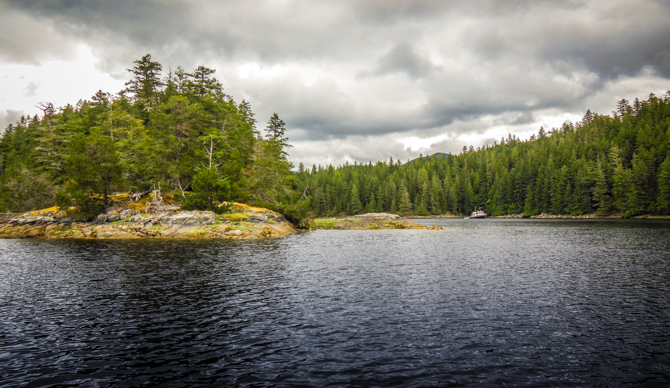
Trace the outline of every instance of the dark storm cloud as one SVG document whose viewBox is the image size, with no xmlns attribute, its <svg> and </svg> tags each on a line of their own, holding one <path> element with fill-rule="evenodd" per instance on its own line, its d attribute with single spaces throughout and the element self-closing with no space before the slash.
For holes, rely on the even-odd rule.
<svg viewBox="0 0 670 388">
<path fill-rule="evenodd" d="M 473 23 L 462 36 L 480 56 L 484 60 L 496 60 L 505 55 L 515 55 L 521 60 L 526 59 L 544 63 L 566 62 L 581 65 L 605 79 L 611 79 L 625 75 L 630 76 L 636 74 L 646 67 L 650 67 L 666 77 L 670 76 L 670 24 L 670 7 L 647 1 L 634 3 L 627 2 L 611 2 L 604 7 L 586 6 L 561 8 L 553 5 L 537 5 L 527 12 L 515 14 L 507 18 L 482 19 L 480 23 Z"/>
<path fill-rule="evenodd" d="M 187 30 L 193 25 L 193 18 L 190 14 L 191 7 L 181 1 L 141 1 L 125 0 L 107 1 L 61 0 L 44 1 L 36 0 L 8 0 L 7 2 L 13 9 L 33 18 L 36 25 L 44 24 L 55 26 L 61 35 L 59 47 L 66 47 L 67 43 L 72 44 L 78 40 L 88 42 L 99 51 L 116 60 L 127 62 L 128 58 L 119 55 L 123 45 L 128 44 L 140 50 L 151 48 L 156 51 L 167 49 L 174 41 L 174 36 Z M 49 39 L 48 34 L 41 33 L 29 42 Z M 39 51 L 33 54 L 40 55 Z"/>
<path fill-rule="evenodd" d="M 624 31 L 615 31 L 609 36 L 590 36 L 581 29 L 575 28 L 572 33 L 561 41 L 553 41 L 546 44 L 538 51 L 540 56 L 552 61 L 567 60 L 582 63 L 590 70 L 598 74 L 605 79 L 610 79 L 625 75 L 631 76 L 636 74 L 646 67 L 650 67 L 665 77 L 670 77 L 670 22 L 670 12 L 666 12 L 663 22 L 657 20 L 654 24 L 632 26 Z"/>
<path fill-rule="evenodd" d="M 35 0 L 10 0 L 7 2 L 17 9 L 21 9 L 44 20 L 53 20 L 60 23 L 61 27 L 71 32 L 93 30 L 99 29 L 113 31 L 117 34 L 125 35 L 145 44 L 154 43 L 164 43 L 181 30 L 176 28 L 182 24 L 182 29 L 187 28 L 193 21 L 189 11 L 193 8 L 186 3 L 179 1 L 145 1 L 125 0 L 105 1 L 71 0 L 53 0 L 49 1 Z"/>
<path fill-rule="evenodd" d="M 522 125 L 527 124 L 534 123 L 536 119 L 535 119 L 534 115 L 530 112 L 523 112 L 519 114 L 518 115 L 518 116 L 509 122 L 509 124 L 514 125 Z"/>
<path fill-rule="evenodd" d="M 373 70 L 361 72 L 358 78 L 364 78 L 370 76 L 380 76 L 397 73 L 403 73 L 412 78 L 421 78 L 431 73 L 436 67 L 426 58 L 422 57 L 410 43 L 406 42 L 400 42 L 393 48 L 379 59 L 379 63 L 377 68 Z"/>
<path fill-rule="evenodd" d="M 165 56 L 181 56 L 188 61 L 188 54 L 198 51 L 206 55 L 223 55 L 250 54 L 268 61 L 314 58 L 333 59 L 346 55 L 366 58 L 365 49 L 378 42 L 383 46 L 390 39 L 407 32 L 407 26 L 419 31 L 409 32 L 419 39 L 426 34 L 420 30 L 435 28 L 444 23 L 447 28 L 451 21 L 465 20 L 469 26 L 463 36 L 478 56 L 495 59 L 502 51 L 520 53 L 511 46 L 522 44 L 528 52 L 518 58 L 550 61 L 565 60 L 586 65 L 591 70 L 606 77 L 633 74 L 648 65 L 667 76 L 670 71 L 670 22 L 670 10 L 661 3 L 643 2 L 632 4 L 628 2 L 602 10 L 587 6 L 585 1 L 457 1 L 421 0 L 412 2 L 380 0 L 343 2 L 339 5 L 326 5 L 321 2 L 286 2 L 281 6 L 261 1 L 248 1 L 237 3 L 170 1 L 146 1 L 120 0 L 112 2 L 94 2 L 82 0 L 9 0 L 7 4 L 60 26 L 64 32 L 84 36 L 94 31 L 94 38 L 101 39 L 110 33 L 144 49 L 155 49 Z M 381 58 L 376 72 L 380 74 L 401 70 L 416 78 L 432 66 L 407 42 L 400 42 Z M 24 42 L 36 42 L 49 36 L 26 36 Z"/>
<path fill-rule="evenodd" d="M 119 45 L 130 45 L 139 50 L 151 50 L 158 57 L 179 60 L 180 65 L 193 66 L 201 58 L 225 56 L 228 60 L 240 55 L 261 59 L 270 62 L 327 56 L 345 55 L 365 38 L 347 26 L 346 21 L 338 18 L 338 5 L 330 4 L 291 2 L 284 3 L 268 1 L 220 2 L 215 1 L 191 2 L 183 0 L 147 1 L 122 0 L 111 2 L 92 2 L 84 0 L 39 1 L 35 0 L 9 0 L 13 7 L 39 19 L 52 21 L 74 37 L 112 44 L 107 47 L 97 47 L 101 51 L 118 54 Z"/>
<path fill-rule="evenodd" d="M 293 138 L 316 140 L 397 133 L 412 130 L 437 131 L 449 125 L 453 135 L 472 133 L 472 127 L 451 125 L 493 115 L 506 115 L 511 125 L 528 125 L 541 109 L 585 110 L 584 101 L 603 89 L 607 82 L 651 71 L 667 79 L 670 75 L 670 8 L 665 1 L 586 1 L 424 0 L 269 1 L 253 0 L 233 2 L 171 0 L 95 2 L 80 0 L 41 1 L 33 0 L 9 0 L 0 6 L 0 20 L 18 32 L 0 39 L 0 59 L 10 62 L 33 62 L 69 51 L 68 41 L 86 42 L 99 57 L 103 69 L 122 77 L 132 61 L 149 52 L 167 68 L 181 65 L 187 70 L 198 65 L 223 64 L 216 75 L 236 98 L 249 98 L 261 121 L 276 110 L 293 132 Z M 283 66 L 290 70 L 262 80 L 238 78 L 237 67 L 250 61 L 264 68 Z M 319 74 L 306 81 L 298 75 L 308 70 Z M 22 23 L 36 27 L 33 31 L 19 28 Z"/>
<path fill-rule="evenodd" d="M 0 61 L 4 60 L 13 63 L 38 64 L 42 59 L 51 58 L 64 58 L 72 55 L 73 51 L 53 22 L 41 22 L 0 2 Z"/>
<path fill-rule="evenodd" d="M 391 0 L 371 0 L 363 1 L 351 0 L 347 1 L 360 19 L 384 24 L 393 23 L 410 19 L 418 20 L 441 19 L 446 15 L 450 15 L 458 17 L 467 16 L 504 16 L 511 13 L 522 12 L 546 4 L 550 4 L 555 7 L 568 8 L 579 8 L 585 1 L 577 0 L 519 0 L 515 1 L 503 0 L 453 0 L 449 1 L 439 0 L 417 0 L 413 1 Z"/>
</svg>

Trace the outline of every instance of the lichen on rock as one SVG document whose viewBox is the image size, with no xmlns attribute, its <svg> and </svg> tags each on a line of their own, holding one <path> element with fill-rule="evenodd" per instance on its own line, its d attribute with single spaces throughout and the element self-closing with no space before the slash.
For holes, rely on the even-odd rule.
<svg viewBox="0 0 670 388">
<path fill-rule="evenodd" d="M 231 214 L 218 215 L 209 211 L 185 211 L 172 204 L 157 206 L 149 200 L 140 204 L 129 195 L 114 195 L 115 203 L 89 222 L 81 222 L 69 217 L 68 212 L 56 207 L 29 212 L 19 215 L 0 225 L 0 238 L 67 238 L 103 239 L 171 238 L 228 239 L 253 239 L 284 236 L 296 232 L 295 228 L 280 214 L 267 209 L 235 203 Z"/>
</svg>

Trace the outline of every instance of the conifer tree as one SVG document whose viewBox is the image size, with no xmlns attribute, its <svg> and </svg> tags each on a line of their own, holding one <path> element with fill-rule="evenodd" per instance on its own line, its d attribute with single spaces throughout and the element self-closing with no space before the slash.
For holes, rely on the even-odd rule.
<svg viewBox="0 0 670 388">
<path fill-rule="evenodd" d="M 598 159 L 595 171 L 595 185 L 593 193 L 593 201 L 595 202 L 597 209 L 597 214 L 602 215 L 610 214 L 612 203 L 612 198 L 611 198 L 609 185 L 604 168 L 600 159 Z"/>
<path fill-rule="evenodd" d="M 670 214 L 670 155 L 665 157 L 665 159 L 659 168 L 658 179 L 658 187 L 659 191 L 656 202 L 656 208 L 659 213 L 664 214 Z"/>
<path fill-rule="evenodd" d="M 408 192 L 404 184 L 401 184 L 399 191 L 399 197 L 397 209 L 397 212 L 402 215 L 407 215 L 412 213 L 412 203 Z"/>
<path fill-rule="evenodd" d="M 134 78 L 127 82 L 123 93 L 129 93 L 139 102 L 146 106 L 156 106 L 159 102 L 158 93 L 160 89 L 164 84 L 161 78 L 162 64 L 152 60 L 151 54 L 146 54 L 141 59 L 134 61 L 135 66 L 127 70 L 133 74 Z"/>
<path fill-rule="evenodd" d="M 363 206 L 360 200 L 359 193 L 359 192 L 356 185 L 353 185 L 352 187 L 349 201 L 350 205 L 350 214 L 358 214 L 363 210 Z"/>
<path fill-rule="evenodd" d="M 435 215 L 436 214 L 440 214 L 442 211 L 442 207 L 441 200 L 444 196 L 441 183 L 436 173 L 431 179 L 430 198 L 430 213 Z"/>
</svg>

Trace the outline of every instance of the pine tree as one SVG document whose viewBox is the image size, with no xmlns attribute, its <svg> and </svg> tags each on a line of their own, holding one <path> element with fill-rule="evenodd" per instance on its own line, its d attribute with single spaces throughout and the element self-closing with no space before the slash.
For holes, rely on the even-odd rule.
<svg viewBox="0 0 670 388">
<path fill-rule="evenodd" d="M 659 213 L 664 214 L 670 214 L 670 156 L 667 156 L 663 162 L 660 166 L 658 172 L 658 188 L 659 192 L 656 201 L 656 208 Z"/>
<path fill-rule="evenodd" d="M 593 193 L 593 201 L 596 205 L 598 215 L 605 215 L 610 214 L 611 210 L 612 202 L 609 185 L 601 160 L 598 159 L 595 171 L 595 185 Z"/>
<path fill-rule="evenodd" d="M 399 191 L 398 212 L 401 215 L 407 215 L 412 213 L 412 203 L 408 192 L 404 184 L 401 184 Z"/>
<path fill-rule="evenodd" d="M 429 196 L 430 210 L 431 214 L 441 214 L 442 208 L 441 200 L 444 195 L 440 181 L 436 174 L 431 178 L 430 198 Z"/>
<path fill-rule="evenodd" d="M 372 196 L 370 200 L 367 204 L 365 208 L 366 213 L 372 213 L 377 211 L 377 203 L 375 197 L 376 196 Z"/>
<path fill-rule="evenodd" d="M 254 169 L 249 181 L 250 199 L 255 203 L 267 206 L 277 206 L 287 201 L 291 194 L 290 185 L 292 164 L 287 159 L 288 138 L 284 137 L 285 131 L 285 124 L 276 113 L 270 119 L 266 128 L 267 135 L 265 139 L 257 141 L 254 156 Z"/>
<path fill-rule="evenodd" d="M 626 168 L 619 162 L 614 171 L 613 180 L 613 188 L 612 190 L 616 208 L 625 216 L 629 216 L 630 214 L 629 203 L 630 205 L 629 195 L 631 194 L 630 190 L 632 185 L 632 175 L 630 170 Z"/>
<path fill-rule="evenodd" d="M 349 203 L 350 203 L 350 214 L 358 214 L 363 210 L 363 206 L 360 200 L 359 192 L 356 185 L 353 185 L 351 191 Z"/>
<path fill-rule="evenodd" d="M 146 54 L 139 60 L 134 61 L 135 66 L 127 70 L 133 74 L 134 78 L 125 83 L 126 88 L 122 93 L 129 93 L 138 101 L 142 103 L 146 106 L 156 106 L 159 104 L 158 93 L 160 89 L 164 84 L 161 80 L 160 74 L 162 70 L 162 64 L 152 60 L 151 54 Z"/>
<path fill-rule="evenodd" d="M 232 203 L 228 203 L 230 191 L 230 184 L 213 168 L 202 168 L 195 174 L 192 186 L 192 192 L 187 192 L 182 204 L 182 208 L 186 210 L 206 210 L 221 214 L 227 212 L 232 207 Z"/>
</svg>

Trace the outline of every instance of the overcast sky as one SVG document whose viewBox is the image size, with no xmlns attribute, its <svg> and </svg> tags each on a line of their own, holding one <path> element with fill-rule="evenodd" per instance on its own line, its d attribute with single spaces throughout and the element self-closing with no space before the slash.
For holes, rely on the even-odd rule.
<svg viewBox="0 0 670 388">
<path fill-rule="evenodd" d="M 0 0 L 0 125 L 4 128 L 23 114 L 35 115 L 40 102 L 53 102 L 57 107 L 89 98 L 99 89 L 114 93 L 122 89 L 133 61 L 149 53 L 167 70 L 181 65 L 187 72 L 201 64 L 214 69 L 225 90 L 238 101 L 249 100 L 262 128 L 274 111 L 287 123 L 291 161 L 308 165 L 412 158 L 436 152 L 458 153 L 464 145 L 482 146 L 511 133 L 525 139 L 541 127 L 559 127 L 565 120 L 579 121 L 587 109 L 608 115 L 620 99 L 646 99 L 650 92 L 662 96 L 670 87 L 670 0 L 596 1 L 565 0 L 467 1 L 425 0 L 401 1 L 387 0 L 242 0 L 238 1 L 134 0 L 97 1 L 77 0 Z"/>
</svg>

